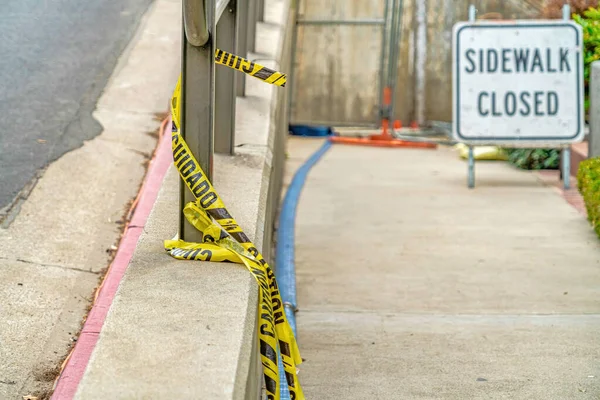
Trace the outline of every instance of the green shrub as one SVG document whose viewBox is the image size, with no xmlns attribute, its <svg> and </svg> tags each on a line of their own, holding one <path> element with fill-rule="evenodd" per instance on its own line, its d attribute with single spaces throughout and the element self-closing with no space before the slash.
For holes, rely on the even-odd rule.
<svg viewBox="0 0 600 400">
<path fill-rule="evenodd" d="M 506 149 L 509 158 L 509 162 L 519 168 L 529 170 L 554 169 L 558 169 L 560 161 L 560 150 L 556 149 Z"/>
<path fill-rule="evenodd" d="M 575 22 L 582 26 L 583 31 L 584 61 L 585 108 L 587 117 L 589 106 L 589 86 L 590 70 L 591 63 L 600 59 L 600 9 L 596 8 L 598 4 L 598 0 L 590 1 L 581 0 L 572 2 L 573 18 Z M 507 149 L 509 156 L 509 162 L 519 168 L 526 169 L 556 169 L 559 167 L 560 151 L 556 149 Z M 547 18 L 560 17 L 562 7 L 564 0 L 548 1 L 543 15 Z"/>
<path fill-rule="evenodd" d="M 600 9 L 590 8 L 581 15 L 573 14 L 573 19 L 583 28 L 583 46 L 584 70 L 585 92 L 585 98 L 586 114 L 589 107 L 589 83 L 591 64 L 595 61 L 600 60 Z"/>
<path fill-rule="evenodd" d="M 586 206 L 588 218 L 595 231 L 600 238 L 600 157 L 597 158 L 589 159 L 584 161 L 580 164 L 577 178 L 579 190 L 584 200 Z"/>
</svg>

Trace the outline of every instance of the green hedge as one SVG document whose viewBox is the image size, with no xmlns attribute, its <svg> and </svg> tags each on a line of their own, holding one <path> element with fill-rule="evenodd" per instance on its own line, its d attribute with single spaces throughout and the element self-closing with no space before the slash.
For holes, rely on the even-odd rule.
<svg viewBox="0 0 600 400">
<path fill-rule="evenodd" d="M 589 107 L 589 89 L 590 67 L 592 62 L 600 60 L 600 8 L 593 8 L 598 6 L 598 0 L 591 1 L 586 0 L 571 1 L 572 10 L 574 11 L 573 20 L 583 28 L 584 62 L 585 107 L 586 113 L 586 120 Z M 519 149 L 515 150 L 508 150 L 509 156 L 509 162 L 519 168 L 526 169 L 557 169 L 559 165 L 559 151 L 554 149 Z M 565 4 L 565 0 L 551 0 L 546 2 L 546 8 L 544 14 L 546 18 L 560 17 L 563 4 Z"/>
<path fill-rule="evenodd" d="M 583 15 L 573 15 L 573 20 L 583 28 L 584 62 L 585 99 L 586 115 L 589 108 L 589 84 L 591 63 L 600 60 L 600 9 L 591 8 L 581 14 Z"/>
<path fill-rule="evenodd" d="M 505 149 L 508 155 L 510 163 L 519 168 L 529 170 L 554 169 L 558 169 L 560 161 L 560 151 L 557 149 Z"/>
<path fill-rule="evenodd" d="M 600 238 L 600 157 L 596 158 L 586 160 L 580 163 L 577 179 L 578 179 L 578 188 L 585 202 L 589 221 Z"/>
</svg>

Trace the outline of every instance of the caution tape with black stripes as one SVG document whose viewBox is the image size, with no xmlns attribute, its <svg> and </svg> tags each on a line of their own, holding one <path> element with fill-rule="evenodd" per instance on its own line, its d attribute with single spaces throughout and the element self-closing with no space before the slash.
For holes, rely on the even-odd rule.
<svg viewBox="0 0 600 400">
<path fill-rule="evenodd" d="M 282 87 L 285 87 L 287 79 L 286 74 L 273 70 L 239 56 L 217 49 L 215 52 L 215 63 L 226 66 L 254 77 L 267 83 Z"/>
<path fill-rule="evenodd" d="M 202 235 L 201 243 L 193 243 L 180 240 L 166 240 L 164 244 L 166 250 L 172 257 L 183 260 L 191 260 L 240 263 L 244 265 L 256 279 L 259 287 L 258 332 L 259 346 L 267 396 L 268 400 L 280 400 L 278 354 L 281 355 L 288 387 L 291 399 L 301 400 L 305 399 L 297 377 L 297 367 L 302 361 L 295 337 L 286 317 L 275 275 L 270 267 L 227 209 L 182 137 L 180 132 L 181 90 L 181 77 L 178 82 L 171 102 L 172 122 L 172 145 L 174 162 L 181 177 L 197 200 L 187 204 L 183 211 L 186 218 Z M 271 76 L 265 80 L 275 84 L 276 78 Z M 253 71 L 261 66 L 254 65 Z M 242 60 L 238 65 L 245 65 Z M 237 66 L 237 60 L 232 65 Z"/>
</svg>

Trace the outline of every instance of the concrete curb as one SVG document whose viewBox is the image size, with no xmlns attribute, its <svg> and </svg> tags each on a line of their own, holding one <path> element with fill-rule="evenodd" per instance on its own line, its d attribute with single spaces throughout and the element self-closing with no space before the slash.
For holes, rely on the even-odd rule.
<svg viewBox="0 0 600 400">
<path fill-rule="evenodd" d="M 64 368 L 57 380 L 55 389 L 51 399 L 56 400 L 73 399 L 97 342 L 103 325 L 118 288 L 136 248 L 141 233 L 155 202 L 163 180 L 172 161 L 170 133 L 171 122 L 169 117 L 163 127 L 162 136 L 155 153 L 155 157 L 150 163 L 149 168 L 141 189 L 138 203 L 131 221 L 126 228 L 115 257 L 96 296 L 93 306 L 87 317 L 76 345 L 66 361 Z"/>
</svg>

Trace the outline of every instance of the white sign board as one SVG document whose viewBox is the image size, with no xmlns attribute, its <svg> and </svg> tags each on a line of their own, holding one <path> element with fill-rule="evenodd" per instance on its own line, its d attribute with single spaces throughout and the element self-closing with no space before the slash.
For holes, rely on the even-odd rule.
<svg viewBox="0 0 600 400">
<path fill-rule="evenodd" d="M 584 100 L 582 44 L 582 28 L 571 21 L 512 21 L 507 23 L 497 22 L 459 23 L 454 27 L 453 56 L 453 134 L 456 141 L 471 144 L 489 144 L 522 145 L 527 143 L 537 145 L 546 144 L 564 144 L 582 141 L 584 136 Z"/>
</svg>

